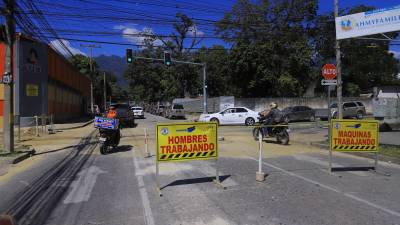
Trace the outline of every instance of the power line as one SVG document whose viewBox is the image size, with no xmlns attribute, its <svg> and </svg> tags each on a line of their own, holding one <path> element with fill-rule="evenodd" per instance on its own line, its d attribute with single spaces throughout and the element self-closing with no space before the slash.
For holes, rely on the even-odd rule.
<svg viewBox="0 0 400 225">
<path fill-rule="evenodd" d="M 124 46 L 131 46 L 140 48 L 149 47 L 148 45 L 122 42 L 101 41 L 97 40 L 79 39 L 75 38 L 68 38 L 62 37 L 63 40 L 66 40 L 74 42 L 94 43 L 101 44 L 115 45 Z M 229 50 L 231 49 L 224 48 L 218 49 L 202 47 L 193 47 L 191 48 L 184 48 L 182 49 L 189 50 L 203 50 L 201 49 L 210 50 L 215 50 L 219 51 L 224 50 Z M 158 48 L 167 48 L 164 46 L 153 46 L 151 47 Z M 51 36 L 45 36 L 48 38 L 55 38 L 57 37 Z"/>
</svg>

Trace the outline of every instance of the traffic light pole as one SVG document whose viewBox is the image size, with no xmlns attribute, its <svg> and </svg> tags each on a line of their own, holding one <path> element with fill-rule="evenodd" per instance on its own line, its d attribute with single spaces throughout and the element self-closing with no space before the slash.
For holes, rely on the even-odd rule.
<svg viewBox="0 0 400 225">
<path fill-rule="evenodd" d="M 14 81 L 12 60 L 13 54 L 12 55 L 15 36 L 14 8 L 15 4 L 15 0 L 6 0 L 4 12 L 5 16 L 5 26 L 6 34 L 5 41 L 6 39 L 5 64 L 5 72 L 3 77 L 4 89 L 4 105 L 3 124 L 4 152 L 13 152 L 14 150 L 14 89 L 13 91 Z M 7 83 L 4 83 L 5 76 L 9 78 Z"/>
<path fill-rule="evenodd" d="M 204 67 L 203 68 L 203 113 L 206 114 L 208 113 L 207 91 L 207 76 L 206 72 L 207 70 L 206 63 L 198 63 L 186 61 L 172 60 L 170 60 L 174 63 L 183 64 L 195 65 Z M 160 59 L 144 57 L 135 56 L 134 58 L 137 59 L 147 60 L 158 61 L 164 61 L 164 59 Z"/>
</svg>

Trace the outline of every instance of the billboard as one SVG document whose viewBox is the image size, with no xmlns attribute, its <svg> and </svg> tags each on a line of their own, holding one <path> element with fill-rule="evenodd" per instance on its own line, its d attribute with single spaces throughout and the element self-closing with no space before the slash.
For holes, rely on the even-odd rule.
<svg viewBox="0 0 400 225">
<path fill-rule="evenodd" d="M 380 9 L 371 11 L 348 15 L 336 18 L 336 37 L 338 40 L 343 39 L 358 37 L 376 34 L 396 31 L 400 31 L 400 5 L 393 7 Z"/>
<path fill-rule="evenodd" d="M 156 132 L 157 132 L 156 140 L 157 152 L 157 162 L 180 161 L 213 159 L 215 160 L 218 156 L 217 123 L 180 123 L 178 124 L 157 124 Z"/>
</svg>

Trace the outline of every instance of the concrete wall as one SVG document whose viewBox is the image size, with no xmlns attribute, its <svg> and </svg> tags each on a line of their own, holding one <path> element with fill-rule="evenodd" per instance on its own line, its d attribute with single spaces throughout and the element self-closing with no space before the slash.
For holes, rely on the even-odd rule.
<svg viewBox="0 0 400 225">
<path fill-rule="evenodd" d="M 234 106 L 242 106 L 257 111 L 261 111 L 269 107 L 270 102 L 276 102 L 279 106 L 280 109 L 291 106 L 300 105 L 304 106 L 308 106 L 315 109 L 327 108 L 327 98 L 234 98 Z M 203 99 L 190 99 L 180 103 L 184 105 L 184 107 L 186 112 L 203 112 Z M 220 104 L 223 97 L 216 97 L 214 98 L 209 98 L 208 103 L 208 112 L 216 112 L 220 111 Z M 344 98 L 344 101 L 354 101 L 352 100 L 361 101 L 366 107 L 367 113 L 372 113 L 372 102 L 370 98 L 361 98 L 354 97 L 352 98 Z M 331 101 L 337 101 L 334 97 Z"/>
<path fill-rule="evenodd" d="M 235 98 L 232 96 L 221 96 L 219 97 L 209 98 L 208 101 L 207 106 L 208 112 L 218 112 L 229 107 L 233 107 L 234 105 Z M 173 103 L 178 103 L 183 105 L 186 112 L 193 113 L 199 113 L 203 112 L 203 98 L 194 99 L 190 99 L 184 98 L 186 99 L 175 99 L 174 98 Z"/>
<path fill-rule="evenodd" d="M 247 107 L 253 110 L 257 111 L 261 111 L 269 107 L 270 102 L 276 102 L 281 110 L 286 107 L 299 105 L 304 106 L 308 106 L 315 109 L 322 108 L 327 108 L 328 104 L 327 103 L 327 98 L 235 98 L 235 106 L 240 106 Z M 348 97 L 350 98 L 343 98 L 344 101 L 354 101 L 352 100 L 361 101 L 365 105 L 367 113 L 372 113 L 372 102 L 370 98 Z M 337 101 L 337 98 L 332 98 L 332 102 Z"/>
</svg>

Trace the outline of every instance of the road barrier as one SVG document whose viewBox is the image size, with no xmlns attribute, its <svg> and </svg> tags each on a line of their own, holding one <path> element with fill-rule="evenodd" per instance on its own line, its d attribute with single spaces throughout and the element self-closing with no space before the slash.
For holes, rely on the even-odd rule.
<svg viewBox="0 0 400 225">
<path fill-rule="evenodd" d="M 331 120 L 329 133 L 330 139 L 329 144 L 330 148 L 329 155 L 329 171 L 332 172 L 332 151 L 341 152 L 362 152 L 375 153 L 375 164 L 373 168 L 376 172 L 378 164 L 378 157 L 379 135 L 379 122 L 376 120 L 355 120 L 344 119 L 340 120 Z"/>
<path fill-rule="evenodd" d="M 214 182 L 221 187 L 223 187 L 220 181 L 218 166 L 218 125 L 215 123 L 158 123 L 156 127 L 156 189 L 161 197 L 162 195 L 160 188 L 159 171 L 159 163 L 170 162 L 178 162 L 196 160 L 216 160 L 216 176 Z"/>
<path fill-rule="evenodd" d="M 144 137 L 145 145 L 145 158 L 147 158 L 151 157 L 151 155 L 149 151 L 148 150 L 148 141 L 147 132 L 147 128 L 144 128 L 144 135 L 145 139 Z"/>
</svg>

